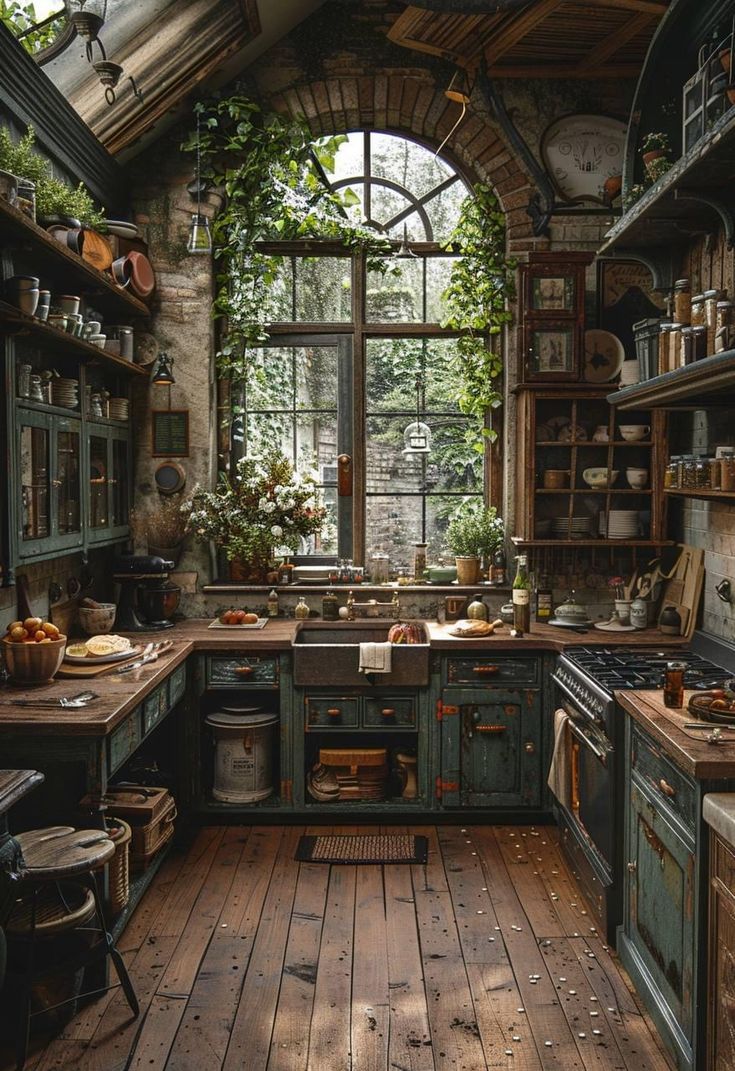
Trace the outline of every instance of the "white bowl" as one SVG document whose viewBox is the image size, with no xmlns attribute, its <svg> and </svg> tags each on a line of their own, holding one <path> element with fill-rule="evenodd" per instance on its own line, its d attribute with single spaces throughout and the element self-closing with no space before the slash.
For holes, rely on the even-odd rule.
<svg viewBox="0 0 735 1071">
<path fill-rule="evenodd" d="M 619 474 L 619 470 L 610 470 L 606 467 L 586 468 L 582 474 L 582 478 L 587 485 L 592 488 L 604 488 L 614 484 Z"/>
<path fill-rule="evenodd" d="M 90 636 L 111 632 L 114 624 L 117 606 L 112 603 L 100 603 L 98 607 L 91 608 L 85 607 L 78 607 L 79 619 L 82 629 Z"/>
</svg>

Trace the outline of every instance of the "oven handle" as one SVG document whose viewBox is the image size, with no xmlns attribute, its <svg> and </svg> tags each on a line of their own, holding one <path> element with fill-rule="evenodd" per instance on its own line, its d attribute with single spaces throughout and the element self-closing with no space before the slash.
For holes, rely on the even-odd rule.
<svg viewBox="0 0 735 1071">
<path fill-rule="evenodd" d="M 607 765 L 607 752 L 601 748 L 595 743 L 579 728 L 570 716 L 567 723 L 571 733 L 593 753 L 603 765 Z"/>
</svg>

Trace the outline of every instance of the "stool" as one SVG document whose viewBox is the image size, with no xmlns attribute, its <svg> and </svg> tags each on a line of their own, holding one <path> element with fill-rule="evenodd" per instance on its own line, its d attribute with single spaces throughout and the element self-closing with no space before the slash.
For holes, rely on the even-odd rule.
<svg viewBox="0 0 735 1071">
<path fill-rule="evenodd" d="M 417 762 L 417 758 L 415 754 L 398 752 L 396 755 L 396 762 L 401 776 L 402 784 L 402 798 L 407 799 L 416 799 L 418 795 Z"/>
<path fill-rule="evenodd" d="M 14 926 L 12 905 L 5 920 L 6 928 L 22 932 L 27 937 L 28 945 L 25 969 L 18 979 L 19 1009 L 16 1042 L 16 1068 L 21 1071 L 26 1060 L 31 1014 L 31 995 L 34 982 L 41 974 L 35 970 L 36 937 L 44 931 L 42 892 L 51 884 L 75 885 L 86 891 L 93 901 L 93 911 L 84 912 L 76 922 L 77 926 L 86 928 L 96 915 L 100 937 L 79 962 L 60 965 L 76 971 L 108 956 L 113 964 L 133 1017 L 138 1017 L 139 1005 L 123 960 L 106 928 L 95 872 L 115 854 L 115 845 L 107 833 L 100 830 L 77 830 L 69 826 L 59 826 L 25 832 L 16 836 L 23 858 L 20 868 L 12 877 L 19 883 L 26 903 L 30 902 L 30 911 Z"/>
</svg>

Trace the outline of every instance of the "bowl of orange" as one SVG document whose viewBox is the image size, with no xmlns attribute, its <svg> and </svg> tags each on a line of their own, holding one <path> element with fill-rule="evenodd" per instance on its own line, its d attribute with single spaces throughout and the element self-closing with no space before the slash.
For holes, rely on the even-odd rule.
<svg viewBox="0 0 735 1071">
<path fill-rule="evenodd" d="M 38 684 L 50 682 L 61 665 L 66 647 L 66 636 L 60 634 L 58 627 L 37 617 L 32 617 L 21 621 L 16 621 L 10 624 L 2 641 L 2 648 L 6 667 L 12 679 L 17 683 L 30 684 Z"/>
</svg>

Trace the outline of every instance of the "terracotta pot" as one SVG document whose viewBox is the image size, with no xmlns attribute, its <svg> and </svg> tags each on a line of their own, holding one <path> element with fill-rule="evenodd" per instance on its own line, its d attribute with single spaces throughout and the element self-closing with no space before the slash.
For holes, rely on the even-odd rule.
<svg viewBox="0 0 735 1071">
<path fill-rule="evenodd" d="M 457 570 L 457 581 L 459 585 L 473 585 L 477 583 L 479 579 L 480 565 L 480 558 L 477 556 L 464 556 L 455 558 Z"/>
<path fill-rule="evenodd" d="M 654 149 L 642 154 L 643 161 L 647 171 L 649 170 L 649 165 L 655 160 L 667 157 L 666 156 L 666 150 L 660 149 Z"/>
<path fill-rule="evenodd" d="M 605 200 L 611 203 L 620 195 L 622 188 L 622 175 L 614 175 L 607 178 L 603 186 Z"/>
</svg>

